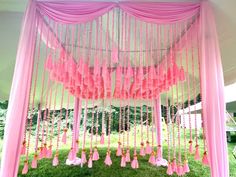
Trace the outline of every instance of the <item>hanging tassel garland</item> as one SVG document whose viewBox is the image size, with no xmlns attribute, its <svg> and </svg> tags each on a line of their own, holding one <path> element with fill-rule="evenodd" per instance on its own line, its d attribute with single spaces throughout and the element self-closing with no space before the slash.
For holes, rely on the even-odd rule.
<svg viewBox="0 0 236 177">
<path fill-rule="evenodd" d="M 23 169 L 22 170 L 22 174 L 27 174 L 28 172 L 28 160 L 25 160 Z"/>
<path fill-rule="evenodd" d="M 209 162 L 207 152 L 205 151 L 203 155 L 202 162 L 204 165 L 209 166 Z"/>
<path fill-rule="evenodd" d="M 194 159 L 196 160 L 200 160 L 199 147 L 199 145 L 196 145 L 195 148 L 195 154 Z"/>
<path fill-rule="evenodd" d="M 149 158 L 149 161 L 148 162 L 153 165 L 157 165 L 156 164 L 155 152 L 153 150 Z"/>
<path fill-rule="evenodd" d="M 99 155 L 97 147 L 95 147 L 94 150 L 92 159 L 94 160 L 92 161 L 96 161 L 99 160 Z"/>
<path fill-rule="evenodd" d="M 167 174 L 169 175 L 173 175 L 172 164 L 170 163 L 168 163 Z"/>
<path fill-rule="evenodd" d="M 128 148 L 126 151 L 126 155 L 125 159 L 126 157 L 126 162 L 130 162 L 131 161 L 130 156 L 130 150 Z"/>
<path fill-rule="evenodd" d="M 36 154 L 38 153 L 34 154 L 34 157 L 32 161 L 31 166 L 34 170 L 35 169 L 37 168 L 37 164 L 38 154 Z"/>
<path fill-rule="evenodd" d="M 107 151 L 105 161 L 104 160 L 105 165 L 110 166 L 112 165 L 112 163 L 110 155 L 110 151 Z"/>
</svg>

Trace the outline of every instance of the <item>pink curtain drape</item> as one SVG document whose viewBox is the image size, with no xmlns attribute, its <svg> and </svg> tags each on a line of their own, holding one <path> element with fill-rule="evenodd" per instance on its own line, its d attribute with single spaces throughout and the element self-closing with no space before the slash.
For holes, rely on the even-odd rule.
<svg viewBox="0 0 236 177">
<path fill-rule="evenodd" d="M 19 161 L 20 149 L 23 137 L 23 136 L 27 114 L 27 109 L 29 101 L 29 97 L 31 82 L 33 66 L 34 51 L 35 47 L 36 35 L 36 25 L 38 19 L 35 4 L 36 3 L 30 2 L 25 13 L 24 20 L 22 24 L 22 29 L 17 52 L 16 61 L 14 72 L 13 80 L 10 94 L 9 103 L 6 121 L 5 132 L 3 147 L 0 177 L 13 177 L 17 176 Z"/>
<path fill-rule="evenodd" d="M 69 1 L 61 2 L 53 2 L 37 2 L 37 8 L 40 12 L 40 13 L 49 17 L 56 21 L 64 23 L 82 23 L 87 22 L 93 20 L 98 17 L 109 11 L 115 7 L 120 7 L 124 11 L 133 16 L 143 21 L 155 23 L 163 23 L 161 24 L 173 23 L 186 20 L 192 17 L 198 13 L 200 9 L 200 3 L 191 3 L 187 2 L 171 3 L 149 2 L 122 2 L 118 3 L 112 2 L 68 2 Z"/>
<path fill-rule="evenodd" d="M 20 151 L 20 144 L 22 141 L 25 124 L 25 119 L 27 115 L 27 106 L 28 106 L 33 64 L 36 35 L 36 24 L 39 17 L 37 11 L 43 15 L 45 15 L 54 20 L 63 23 L 83 23 L 94 19 L 109 11 L 113 8 L 118 6 L 126 12 L 144 21 L 149 22 L 167 24 L 182 21 L 191 18 L 200 11 L 201 60 L 202 90 L 203 111 L 205 122 L 207 143 L 209 151 L 210 164 L 212 177 L 228 177 L 228 168 L 227 147 L 225 135 L 225 126 L 224 113 L 225 109 L 224 100 L 224 85 L 220 54 L 217 38 L 216 30 L 212 11 L 207 1 L 199 3 L 156 3 L 120 2 L 122 3 L 92 2 L 88 3 L 84 2 L 74 2 L 70 1 L 58 2 L 44 2 L 30 1 L 26 11 L 22 28 L 16 60 L 16 63 L 12 85 L 6 124 L 2 160 L 0 176 L 9 177 L 17 176 Z"/>
<path fill-rule="evenodd" d="M 203 1 L 201 6 L 200 23 L 200 29 L 201 51 L 200 65 L 201 71 L 202 98 L 203 108 L 203 116 L 205 125 L 206 133 L 206 138 L 210 162 L 211 172 L 212 177 L 229 177 L 228 162 L 228 158 L 226 138 L 225 123 L 225 111 L 224 88 L 223 72 L 222 69 L 221 58 L 216 29 L 214 17 L 211 7 L 207 1 Z"/>
</svg>

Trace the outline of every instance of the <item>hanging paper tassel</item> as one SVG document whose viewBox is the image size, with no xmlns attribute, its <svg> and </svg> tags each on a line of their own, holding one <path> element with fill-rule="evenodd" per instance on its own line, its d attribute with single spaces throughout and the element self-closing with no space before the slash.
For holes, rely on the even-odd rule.
<svg viewBox="0 0 236 177">
<path fill-rule="evenodd" d="M 106 154 L 106 157 L 104 162 L 107 166 L 111 166 L 112 164 L 111 158 L 110 155 L 110 151 L 108 150 Z"/>
<path fill-rule="evenodd" d="M 88 168 L 92 168 L 92 162 L 93 164 L 92 160 L 93 162 L 92 158 L 93 154 L 91 152 L 90 155 L 88 163 Z"/>
<path fill-rule="evenodd" d="M 101 134 L 100 144 L 103 145 L 105 140 L 104 139 L 104 133 Z"/>
<path fill-rule="evenodd" d="M 38 154 L 36 152 L 34 155 L 33 161 L 32 159 L 31 167 L 34 169 L 38 168 L 37 167 L 37 162 Z"/>
<path fill-rule="evenodd" d="M 95 147 L 94 150 L 93 155 L 93 159 L 92 157 L 93 161 L 95 161 L 99 160 L 99 155 L 97 147 Z"/>
<path fill-rule="evenodd" d="M 150 145 L 149 141 L 146 141 L 146 146 L 145 153 L 147 154 L 151 154 L 152 153 L 152 149 Z"/>
<path fill-rule="evenodd" d="M 180 176 L 184 175 L 183 168 L 183 167 L 180 163 L 177 167 L 177 171 L 176 172 L 178 176 Z"/>
<path fill-rule="evenodd" d="M 140 168 L 139 167 L 139 165 L 137 155 L 135 154 L 133 159 L 131 163 L 131 167 L 134 169 Z"/>
<path fill-rule="evenodd" d="M 23 141 L 21 149 L 21 155 L 25 155 L 26 149 L 26 141 Z"/>
<path fill-rule="evenodd" d="M 43 157 L 43 147 L 38 148 L 40 149 L 39 154 L 39 159 L 42 159 Z"/>
<path fill-rule="evenodd" d="M 130 151 L 127 147 L 126 153 L 126 157 L 124 158 L 126 158 L 126 162 L 131 162 L 130 157 Z"/>
<path fill-rule="evenodd" d="M 190 139 L 189 144 L 189 153 L 192 154 L 193 152 L 192 141 Z"/>
<path fill-rule="evenodd" d="M 81 159 L 81 163 L 84 164 L 87 162 L 86 156 L 86 152 L 84 148 L 82 151 Z"/>
<path fill-rule="evenodd" d="M 63 131 L 62 139 L 62 143 L 66 144 L 67 140 L 67 129 L 66 127 Z"/>
<path fill-rule="evenodd" d="M 168 163 L 167 174 L 169 175 L 173 175 L 173 172 L 171 163 L 170 162 Z"/>
<path fill-rule="evenodd" d="M 52 146 L 51 144 L 48 148 L 47 153 L 47 158 L 52 158 Z"/>
<path fill-rule="evenodd" d="M 204 165 L 209 166 L 209 162 L 207 152 L 205 151 L 203 155 L 202 162 Z"/>
<path fill-rule="evenodd" d="M 188 163 L 187 159 L 186 161 L 185 159 L 183 169 L 183 173 L 189 173 L 190 171 Z"/>
<path fill-rule="evenodd" d="M 126 156 L 124 151 L 122 152 L 121 165 L 120 163 L 121 167 L 126 167 Z"/>
<path fill-rule="evenodd" d="M 142 141 L 140 149 L 140 156 L 145 156 L 144 143 Z"/>
<path fill-rule="evenodd" d="M 157 165 L 156 164 L 155 152 L 153 150 L 149 158 L 149 161 L 148 162 L 153 165 Z"/>
<path fill-rule="evenodd" d="M 113 47 L 112 52 L 112 62 L 114 63 L 118 63 L 118 48 L 117 47 Z"/>
<path fill-rule="evenodd" d="M 57 166 L 59 163 L 58 157 L 58 153 L 56 153 L 53 159 L 53 163 L 52 164 L 53 166 Z"/>
<path fill-rule="evenodd" d="M 195 148 L 195 154 L 194 159 L 196 160 L 200 160 L 199 147 L 199 145 L 196 145 Z"/>
<path fill-rule="evenodd" d="M 42 151 L 43 158 L 46 158 L 47 157 L 47 153 L 48 149 L 47 148 L 47 144 L 45 143 L 43 148 Z"/>
<path fill-rule="evenodd" d="M 172 170 L 173 172 L 177 172 L 177 168 L 176 159 L 174 158 L 172 162 Z"/>
<path fill-rule="evenodd" d="M 72 147 L 68 155 L 68 159 L 71 161 L 73 161 L 75 157 L 75 153 L 73 148 Z"/>
<path fill-rule="evenodd" d="M 25 160 L 23 169 L 22 170 L 22 174 L 27 174 L 28 172 L 28 160 Z"/>
<path fill-rule="evenodd" d="M 116 152 L 116 156 L 121 156 L 122 154 L 121 146 L 121 142 L 118 142 L 118 147 Z"/>
</svg>

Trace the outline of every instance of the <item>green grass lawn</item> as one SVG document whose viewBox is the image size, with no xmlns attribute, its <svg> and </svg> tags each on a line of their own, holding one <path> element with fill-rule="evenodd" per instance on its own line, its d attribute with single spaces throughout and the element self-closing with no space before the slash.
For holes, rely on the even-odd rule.
<svg viewBox="0 0 236 177">
<path fill-rule="evenodd" d="M 111 167 L 105 166 L 104 161 L 106 153 L 106 146 L 99 146 L 100 160 L 93 163 L 93 168 L 89 169 L 86 164 L 82 168 L 79 166 L 69 166 L 65 165 L 66 158 L 69 151 L 69 145 L 63 146 L 59 154 L 59 158 L 60 162 L 59 166 L 55 167 L 52 166 L 52 159 L 45 159 L 38 161 L 38 169 L 33 169 L 29 168 L 29 171 L 27 175 L 21 175 L 21 173 L 23 166 L 24 157 L 21 157 L 21 164 L 19 168 L 19 176 L 32 177 L 87 177 L 85 176 L 96 177 L 133 177 L 131 176 L 140 177 L 163 177 L 168 176 L 166 173 L 166 168 L 162 167 L 158 167 L 152 166 L 148 163 L 148 156 L 144 157 L 138 157 L 140 168 L 135 170 L 131 168 L 129 163 L 126 168 L 120 168 L 120 158 L 115 156 L 115 154 L 118 138 L 118 134 L 113 134 L 111 140 L 112 154 L 111 158 L 113 163 Z M 189 155 L 189 160 L 190 172 L 184 176 L 191 177 L 210 177 L 210 171 L 209 167 L 202 166 L 202 163 L 193 159 L 193 156 Z M 235 160 L 232 154 L 232 151 L 236 143 L 228 143 L 229 156 L 230 168 L 230 177 L 236 177 L 236 158 Z M 167 147 L 165 142 L 163 148 L 164 156 L 166 159 Z M 200 147 L 201 156 L 203 152 L 202 145 Z M 199 144 L 202 144 L 202 141 L 203 140 L 199 139 Z M 30 163 L 33 156 L 32 154 L 30 157 Z M 133 137 L 131 133 L 131 143 Z M 131 158 L 133 153 L 131 148 Z M 87 148 L 89 144 L 87 141 Z M 172 175 L 175 177 L 176 175 Z M 89 150 L 86 151 L 89 152 Z"/>
<path fill-rule="evenodd" d="M 163 177 L 168 176 L 166 173 L 166 168 L 162 167 L 157 167 L 151 166 L 148 162 L 148 156 L 139 159 L 140 168 L 135 170 L 130 167 L 129 163 L 126 168 L 120 168 L 120 158 L 115 156 L 115 149 L 112 149 L 112 161 L 113 163 L 111 167 L 106 167 L 103 161 L 104 161 L 106 153 L 106 149 L 100 149 L 100 160 L 93 163 L 93 168 L 91 169 L 88 168 L 86 164 L 82 169 L 80 166 L 68 166 L 64 164 L 66 160 L 68 152 L 67 150 L 60 151 L 60 164 L 58 167 L 54 167 L 50 164 L 53 162 L 49 159 L 40 160 L 39 167 L 35 170 L 30 169 L 27 175 L 23 175 L 19 174 L 19 176 L 36 177 L 83 177 L 87 176 L 96 177 L 111 177 L 109 176 L 116 177 L 130 177 L 134 176 L 139 177 Z M 206 177 L 209 176 L 209 168 L 204 166 L 199 162 L 194 161 L 192 157 L 189 160 L 189 164 L 191 164 L 190 169 L 191 167 L 191 172 L 185 176 L 197 177 L 202 176 Z M 22 164 L 19 169 L 20 173 L 23 167 Z M 177 176 L 176 174 L 172 176 Z"/>
</svg>

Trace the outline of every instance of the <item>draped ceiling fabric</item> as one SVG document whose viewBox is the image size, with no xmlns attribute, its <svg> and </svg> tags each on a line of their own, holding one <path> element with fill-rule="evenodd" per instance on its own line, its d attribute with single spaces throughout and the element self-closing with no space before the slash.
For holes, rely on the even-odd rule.
<svg viewBox="0 0 236 177">
<path fill-rule="evenodd" d="M 34 65 L 35 46 L 37 35 L 36 36 L 37 28 L 43 37 L 48 36 L 55 39 L 45 42 L 54 49 L 60 45 L 65 54 L 66 48 L 61 44 L 59 34 L 57 36 L 49 31 L 49 27 L 44 24 L 51 20 L 55 21 L 59 24 L 68 24 L 70 25 L 87 23 L 97 19 L 115 8 L 119 8 L 125 13 L 138 20 L 159 25 L 170 25 L 187 21 L 195 16 L 195 21 L 193 25 L 188 28 L 188 32 L 184 34 L 180 31 L 179 39 L 173 45 L 169 40 L 169 46 L 179 51 L 183 49 L 188 42 L 186 35 L 187 33 L 193 41 L 197 41 L 200 45 L 200 56 L 201 89 L 203 109 L 204 125 L 206 133 L 206 138 L 210 162 L 211 174 L 212 177 L 228 177 L 228 164 L 227 149 L 225 133 L 225 124 L 224 115 L 225 109 L 223 83 L 223 75 L 220 55 L 214 19 L 210 4 L 206 1 L 195 3 L 178 2 L 180 3 L 140 2 L 122 2 L 118 3 L 108 2 L 82 2 L 68 1 L 62 2 L 42 1 L 30 1 L 25 14 L 17 53 L 15 69 L 9 103 L 3 148 L 1 171 L 0 176 L 9 177 L 17 176 L 20 152 L 20 145 L 22 141 L 25 127 L 30 95 L 31 84 Z M 173 56 L 172 52 L 166 52 L 157 63 L 158 70 L 165 66 L 165 63 L 171 62 Z M 158 99 L 158 95 L 153 94 L 151 97 Z M 198 42 L 195 34 L 199 33 L 199 40 Z M 41 18 L 46 16 L 48 20 Z M 147 62 L 144 68 L 148 66 Z M 143 69 L 143 72 L 149 72 Z M 124 65 L 120 67 L 130 66 Z M 95 64 L 91 67 L 96 67 Z"/>
</svg>

